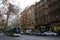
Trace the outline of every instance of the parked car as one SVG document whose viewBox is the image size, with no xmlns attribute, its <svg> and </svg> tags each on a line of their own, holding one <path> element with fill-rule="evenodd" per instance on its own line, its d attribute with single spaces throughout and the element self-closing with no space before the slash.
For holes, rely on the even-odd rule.
<svg viewBox="0 0 60 40">
<path fill-rule="evenodd" d="M 42 36 L 40 35 L 44 35 L 44 33 L 40 32 L 35 32 L 35 35 Z"/>
<path fill-rule="evenodd" d="M 44 32 L 44 35 L 57 35 L 57 33 L 53 32 Z"/>
<path fill-rule="evenodd" d="M 34 33 L 31 31 L 33 30 L 26 30 L 26 34 L 30 34 L 29 35 Z"/>
<path fill-rule="evenodd" d="M 41 35 L 41 33 L 39 32 L 35 32 L 35 35 Z"/>
</svg>

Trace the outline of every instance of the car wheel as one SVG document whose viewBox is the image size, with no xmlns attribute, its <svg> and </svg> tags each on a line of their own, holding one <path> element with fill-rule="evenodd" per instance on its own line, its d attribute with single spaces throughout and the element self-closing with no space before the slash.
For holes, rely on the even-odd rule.
<svg viewBox="0 0 60 40">
<path fill-rule="evenodd" d="M 43 35 L 46 36 L 46 34 Z"/>
<path fill-rule="evenodd" d="M 54 34 L 51 35 L 54 36 Z"/>
<path fill-rule="evenodd" d="M 41 34 L 40 35 L 41 37 Z"/>
</svg>

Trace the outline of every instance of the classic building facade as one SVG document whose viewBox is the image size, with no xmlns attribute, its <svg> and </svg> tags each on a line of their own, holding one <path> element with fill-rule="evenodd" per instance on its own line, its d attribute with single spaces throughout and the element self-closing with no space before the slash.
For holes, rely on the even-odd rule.
<svg viewBox="0 0 60 40">
<path fill-rule="evenodd" d="M 32 29 L 33 31 L 35 22 L 34 11 L 34 5 L 33 5 L 29 7 L 24 10 L 21 14 L 21 27 L 23 30 L 27 30 Z"/>
<path fill-rule="evenodd" d="M 24 10 L 21 14 L 21 27 L 22 31 L 26 30 L 27 26 L 26 25 L 27 17 L 26 10 Z"/>
<path fill-rule="evenodd" d="M 60 18 L 60 13 L 59 15 L 60 11 L 59 13 L 60 7 L 60 1 L 58 0 L 40 0 L 39 2 L 35 4 L 35 12 L 36 10 L 35 15 L 35 25 L 38 29 L 39 27 L 41 28 L 38 30 L 44 31 L 40 29 L 43 29 L 46 31 L 56 31 L 56 26 L 57 28 L 56 24 L 57 26 L 57 22 L 59 22 Z M 58 26 L 58 28 L 59 28 L 59 27 Z"/>
<path fill-rule="evenodd" d="M 27 10 L 27 27 L 29 27 L 29 29 L 34 29 L 35 20 L 34 11 L 34 5 L 30 6 Z"/>
<path fill-rule="evenodd" d="M 21 14 L 21 18 L 22 22 L 21 20 L 22 25 L 27 26 L 26 27 L 27 29 L 31 29 L 35 28 L 36 30 L 40 30 L 42 32 L 47 31 L 51 31 L 55 32 L 56 30 L 56 32 L 60 31 L 60 1 L 58 0 L 40 0 L 40 1 L 36 3 L 36 4 L 29 7 L 24 10 Z M 22 26 L 22 27 L 23 27 L 24 26 Z"/>
</svg>

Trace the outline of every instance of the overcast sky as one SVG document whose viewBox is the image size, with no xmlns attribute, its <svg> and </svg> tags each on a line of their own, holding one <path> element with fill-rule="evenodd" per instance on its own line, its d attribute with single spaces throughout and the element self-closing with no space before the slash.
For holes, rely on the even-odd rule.
<svg viewBox="0 0 60 40">
<path fill-rule="evenodd" d="M 35 4 L 33 3 L 40 1 L 38 0 L 10 0 L 10 2 L 16 5 L 21 5 L 19 6 L 23 9 L 32 4 Z"/>
</svg>

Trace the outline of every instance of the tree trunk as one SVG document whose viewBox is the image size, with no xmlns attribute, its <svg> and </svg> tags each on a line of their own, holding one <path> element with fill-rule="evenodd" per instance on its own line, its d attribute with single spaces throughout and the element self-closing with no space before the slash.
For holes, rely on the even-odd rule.
<svg viewBox="0 0 60 40">
<path fill-rule="evenodd" d="M 8 27 L 8 20 L 10 15 L 9 14 L 9 10 L 7 13 L 7 16 L 5 28 L 7 31 Z"/>
</svg>

